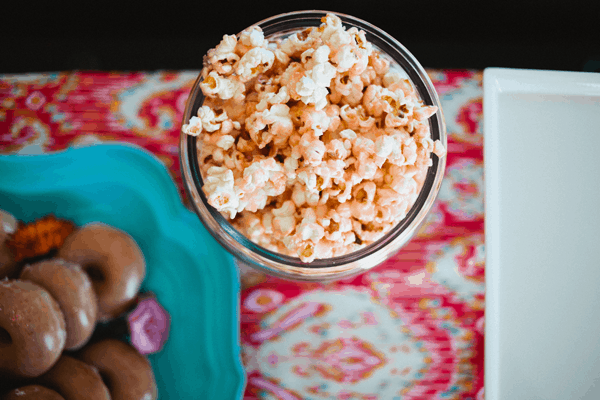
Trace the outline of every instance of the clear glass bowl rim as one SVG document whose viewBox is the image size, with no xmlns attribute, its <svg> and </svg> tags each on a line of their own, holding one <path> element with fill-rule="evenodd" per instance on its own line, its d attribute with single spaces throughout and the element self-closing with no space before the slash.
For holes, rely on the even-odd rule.
<svg viewBox="0 0 600 400">
<path fill-rule="evenodd" d="M 380 264 L 400 250 L 412 237 L 425 218 L 434 203 L 440 188 L 445 169 L 446 157 L 439 158 L 433 154 L 433 164 L 429 169 L 419 196 L 406 217 L 378 241 L 357 251 L 338 257 L 316 260 L 311 263 L 302 263 L 300 259 L 272 252 L 252 242 L 240 233 L 218 212 L 207 204 L 202 188 L 202 179 L 199 172 L 196 151 L 196 138 L 180 132 L 180 163 L 185 188 L 194 210 L 205 227 L 218 242 L 235 257 L 253 267 L 279 277 L 297 280 L 324 281 L 344 278 L 364 271 Z M 325 15 L 331 13 L 341 18 L 344 26 L 348 28 L 354 26 L 365 31 L 367 39 L 392 58 L 406 71 L 424 103 L 428 105 L 436 105 L 440 110 L 429 119 L 430 128 L 433 140 L 438 139 L 447 147 L 446 129 L 439 98 L 432 83 L 424 69 L 411 53 L 400 43 L 386 32 L 367 22 L 355 17 L 336 12 L 317 10 L 305 10 L 275 15 L 252 25 L 259 25 L 267 37 L 276 33 L 296 30 L 303 27 L 318 26 Z M 203 96 L 199 86 L 203 78 L 199 75 L 193 86 L 187 101 L 182 124 L 186 124 L 202 102 Z"/>
</svg>

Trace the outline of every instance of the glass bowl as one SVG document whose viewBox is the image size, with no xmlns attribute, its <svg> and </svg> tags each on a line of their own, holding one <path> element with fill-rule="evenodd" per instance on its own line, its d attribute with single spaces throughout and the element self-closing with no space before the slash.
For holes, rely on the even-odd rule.
<svg viewBox="0 0 600 400">
<path fill-rule="evenodd" d="M 180 159 L 183 178 L 188 196 L 201 222 L 220 244 L 234 256 L 237 261 L 276 276 L 292 280 L 327 281 L 349 277 L 373 268 L 398 252 L 411 238 L 423 222 L 434 202 L 440 187 L 445 170 L 446 158 L 432 154 L 432 164 L 429 168 L 418 198 L 404 219 L 379 240 L 361 249 L 343 256 L 315 260 L 307 264 L 297 258 L 270 251 L 252 242 L 232 226 L 225 217 L 209 205 L 202 189 L 203 183 L 197 155 L 197 138 L 181 132 L 180 141 Z M 409 51 L 391 36 L 368 22 L 348 15 L 333 12 L 340 18 L 346 29 L 354 27 L 364 31 L 367 38 L 381 54 L 391 61 L 391 67 L 398 67 L 405 72 L 424 104 L 437 106 L 439 111 L 428 119 L 432 140 L 440 140 L 443 145 L 447 145 L 446 131 L 440 101 L 432 83 L 424 69 Z M 261 27 L 266 38 L 281 38 L 309 27 L 319 27 L 322 17 L 331 12 L 310 10 L 277 15 L 254 24 Z M 190 93 L 183 116 L 183 124 L 187 124 L 203 103 L 204 96 L 199 86 L 203 78 L 199 75 Z"/>
</svg>

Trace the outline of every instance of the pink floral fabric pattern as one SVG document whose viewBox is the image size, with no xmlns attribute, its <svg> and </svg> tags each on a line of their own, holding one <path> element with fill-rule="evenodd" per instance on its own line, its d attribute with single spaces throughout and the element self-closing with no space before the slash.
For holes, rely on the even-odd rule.
<svg viewBox="0 0 600 400">
<path fill-rule="evenodd" d="M 349 399 L 373 400 L 483 399 L 483 364 L 485 285 L 484 278 L 485 262 L 483 190 L 482 75 L 477 71 L 452 71 L 430 70 L 429 74 L 440 96 L 448 131 L 448 154 L 446 175 L 436 203 L 417 235 L 394 257 L 375 269 L 360 276 L 329 284 L 294 283 L 263 275 L 241 265 L 242 286 L 241 329 L 243 357 L 248 372 L 247 399 Z M 262 310 L 246 306 L 247 299 L 255 297 L 266 289 L 277 301 L 277 307 Z"/>
<path fill-rule="evenodd" d="M 484 400 L 483 373 L 485 257 L 483 191 L 482 73 L 478 71 L 428 70 L 429 74 L 439 94 L 448 131 L 447 171 L 438 198 L 426 221 L 417 234 L 399 253 L 375 269 L 360 276 L 329 284 L 291 282 L 268 276 L 241 264 L 240 331 L 243 361 L 247 371 L 246 399 L 282 400 L 335 399 L 379 400 L 456 399 Z M 73 72 L 0 76 L 0 154 L 45 152 L 109 141 L 122 141 L 137 144 L 152 152 L 166 165 L 183 194 L 178 158 L 178 138 L 185 102 L 198 71 L 160 72 L 148 73 Z M 139 343 L 150 352 L 155 348 L 161 331 L 152 307 L 144 308 L 134 323 L 140 333 Z"/>
</svg>

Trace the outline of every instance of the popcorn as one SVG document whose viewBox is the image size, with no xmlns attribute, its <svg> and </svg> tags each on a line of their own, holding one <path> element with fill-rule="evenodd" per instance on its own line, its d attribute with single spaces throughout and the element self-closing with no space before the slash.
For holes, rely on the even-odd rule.
<svg viewBox="0 0 600 400">
<path fill-rule="evenodd" d="M 431 153 L 443 158 L 447 151 L 440 141 L 431 139 L 428 119 L 438 111 L 436 107 L 424 105 L 406 75 L 390 66 L 390 61 L 373 48 L 362 31 L 356 28 L 345 29 L 339 17 L 328 13 L 320 28 L 308 28 L 280 40 L 270 41 L 258 26 L 247 28 L 238 37 L 225 35 L 217 47 L 209 51 L 204 60 L 201 88 L 206 102 L 182 129 L 187 134 L 198 137 L 198 155 L 204 183 L 203 190 L 210 205 L 229 218 L 234 226 L 253 242 L 270 250 L 297 257 L 307 264 L 315 259 L 345 255 L 377 241 L 404 218 L 416 200 L 432 160 Z"/>
<path fill-rule="evenodd" d="M 205 193 L 208 193 L 207 197 L 208 203 L 216 209 L 221 212 L 229 213 L 231 218 L 234 218 L 239 204 L 239 192 L 234 187 L 234 180 L 232 171 L 230 169 L 223 167 L 212 167 L 207 170 L 207 175 L 204 182 Z"/>
<path fill-rule="evenodd" d="M 243 153 L 250 152 L 258 148 L 258 147 L 255 142 L 251 140 L 247 140 L 242 137 L 241 136 L 238 140 L 237 147 L 238 150 Z"/>
<path fill-rule="evenodd" d="M 371 65 L 368 65 L 364 71 L 358 77 L 365 87 L 373 84 L 376 85 L 380 86 L 382 82 L 382 80 L 375 70 Z"/>
<path fill-rule="evenodd" d="M 442 157 L 446 155 L 447 151 L 447 150 L 441 142 L 440 140 L 436 140 L 434 143 L 434 147 L 433 152 L 435 154 L 439 157 Z"/>
<path fill-rule="evenodd" d="M 342 47 L 336 53 L 333 60 L 337 66 L 337 72 L 346 72 L 350 70 L 358 61 L 359 57 L 356 50 L 354 46 L 349 44 Z"/>
<path fill-rule="evenodd" d="M 338 139 L 334 139 L 329 142 L 326 147 L 326 154 L 330 157 L 336 159 L 343 160 L 349 156 L 349 152 L 345 145 L 342 141 Z"/>
<path fill-rule="evenodd" d="M 405 164 L 410 165 L 414 164 L 417 158 L 417 145 L 415 141 L 411 138 L 409 138 L 403 143 L 402 148 L 402 153 L 405 159 Z"/>
<path fill-rule="evenodd" d="M 422 107 L 414 112 L 414 116 L 415 120 L 419 121 L 423 121 L 426 120 L 433 115 L 437 111 L 437 107 L 433 106 L 425 106 L 427 107 Z"/>
<path fill-rule="evenodd" d="M 290 57 L 294 57 L 302 53 L 312 47 L 313 43 L 315 42 L 315 38 L 310 35 L 312 28 L 308 28 L 303 31 L 298 33 L 294 33 L 282 41 L 280 48 L 282 51 Z"/>
<path fill-rule="evenodd" d="M 244 97 L 245 87 L 242 83 L 236 80 L 220 77 L 216 71 L 211 71 L 208 76 L 203 81 L 200 85 L 204 95 L 210 97 L 217 97 L 224 100 L 231 99 L 238 101 L 242 101 Z"/>
<path fill-rule="evenodd" d="M 274 73 L 279 75 L 283 73 L 289 64 L 291 60 L 289 56 L 284 52 L 278 48 L 273 50 L 275 58 L 274 64 L 271 70 Z"/>
<path fill-rule="evenodd" d="M 223 164 L 228 168 L 233 171 L 234 177 L 238 177 L 241 171 L 243 171 L 248 164 L 244 154 L 237 150 L 233 150 L 232 152 L 229 152 L 223 155 Z"/>
<path fill-rule="evenodd" d="M 316 49 L 308 49 L 303 52 L 301 56 L 302 63 L 297 63 L 291 64 L 282 76 L 281 83 L 288 85 L 291 94 L 294 99 L 300 99 L 305 105 L 314 104 L 316 109 L 320 110 L 327 105 L 326 97 L 330 92 L 326 89 L 330 86 L 331 80 L 336 76 L 336 69 L 328 62 L 330 49 L 326 46 L 321 46 Z"/>
<path fill-rule="evenodd" d="M 316 138 L 310 133 L 309 133 L 302 136 L 302 140 L 301 144 L 304 148 L 304 150 L 301 154 L 304 160 L 302 161 L 306 164 L 315 166 L 321 163 L 326 150 L 325 145 L 323 142 Z M 311 141 L 305 140 L 304 137 L 308 137 L 309 140 L 314 139 Z"/>
<path fill-rule="evenodd" d="M 408 79 L 401 79 L 397 81 L 392 83 L 388 87 L 389 90 L 396 92 L 401 91 L 405 98 L 416 98 L 416 96 L 414 88 Z"/>
<path fill-rule="evenodd" d="M 359 159 L 363 159 L 375 153 L 375 143 L 371 140 L 367 138 L 363 137 L 357 137 L 353 131 L 349 130 L 345 130 L 344 132 L 348 131 L 354 134 L 354 138 L 352 148 L 352 154 Z"/>
<path fill-rule="evenodd" d="M 393 153 L 395 148 L 399 148 L 395 139 L 392 137 L 385 135 L 381 135 L 383 136 L 378 137 L 375 143 L 375 153 L 378 157 L 382 158 L 386 158 Z"/>
<path fill-rule="evenodd" d="M 221 127 L 221 123 L 227 119 L 227 113 L 223 112 L 217 117 L 211 108 L 207 106 L 200 107 L 196 116 L 191 117 L 189 123 L 182 126 L 182 129 L 184 133 L 194 136 L 198 136 L 203 130 L 207 132 L 213 132 L 217 130 Z"/>
<path fill-rule="evenodd" d="M 213 60 L 220 60 L 237 58 L 238 60 L 237 54 L 235 57 L 233 56 L 237 42 L 235 35 L 224 35 L 222 40 L 216 48 L 209 50 L 208 55 L 209 62 L 213 63 Z"/>
<path fill-rule="evenodd" d="M 333 49 L 339 48 L 341 45 L 345 44 L 350 43 L 351 39 L 351 35 L 343 28 L 341 20 L 336 16 L 331 14 L 327 14 L 324 18 L 324 24 L 318 29 L 322 32 L 321 35 L 321 39 L 326 43 L 332 45 Z M 334 36 L 338 38 L 339 39 L 334 39 Z"/>
<path fill-rule="evenodd" d="M 281 194 L 285 187 L 281 183 L 282 178 L 284 178 L 283 167 L 272 158 L 266 159 L 254 162 L 248 167 L 244 169 L 242 181 L 236 183 L 239 188 L 245 192 L 253 192 L 260 189 L 264 191 L 267 196 L 275 196 Z"/>
<path fill-rule="evenodd" d="M 273 64 L 275 56 L 270 50 L 258 47 L 253 48 L 243 55 L 241 59 L 234 66 L 236 74 L 239 76 L 240 82 L 245 83 L 260 73 L 267 71 Z"/>
<path fill-rule="evenodd" d="M 286 157 L 284 163 L 284 170 L 288 178 L 288 182 L 291 183 L 295 180 L 296 176 L 297 176 L 296 171 L 298 168 L 299 164 L 298 160 L 290 156 L 291 157 Z"/>
<path fill-rule="evenodd" d="M 383 113 L 390 114 L 396 114 L 400 108 L 402 104 L 398 94 L 378 85 L 369 85 L 364 94 L 362 102 L 364 108 L 369 114 L 375 117 L 380 117 Z"/>
<path fill-rule="evenodd" d="M 260 27 L 254 26 L 246 30 L 245 30 L 240 34 L 239 45 L 246 47 L 244 48 L 239 48 L 240 51 L 248 50 L 255 47 L 262 47 L 265 43 L 264 35 Z"/>
<path fill-rule="evenodd" d="M 272 214 L 274 216 L 273 221 L 273 225 L 274 233 L 282 235 L 287 235 L 291 234 L 294 230 L 296 226 L 296 220 L 295 213 L 296 209 L 295 205 L 293 201 L 287 200 L 289 201 L 285 201 L 281 207 L 277 209 L 273 209 Z"/>
<path fill-rule="evenodd" d="M 237 38 L 233 35 L 224 35 L 222 40 L 217 47 L 208 51 L 206 58 L 206 62 L 219 73 L 227 76 L 233 72 L 233 64 L 239 60 L 239 56 L 234 52 L 237 44 Z"/>
<path fill-rule="evenodd" d="M 296 85 L 295 90 L 298 95 L 299 95 L 301 100 L 306 104 L 315 104 L 315 109 L 322 109 L 327 104 L 326 97 L 328 93 L 327 88 L 318 85 L 311 77 L 303 76 Z"/>
<path fill-rule="evenodd" d="M 294 185 L 291 198 L 294 203 L 296 207 L 300 207 L 307 203 L 307 197 L 311 194 L 306 191 L 302 185 L 303 184 L 298 184 L 298 183 Z"/>
<path fill-rule="evenodd" d="M 268 92 L 264 92 L 259 95 L 260 100 L 256 107 L 257 111 L 263 111 L 269 107 L 269 105 L 284 104 L 288 102 L 290 98 L 287 87 L 283 86 L 285 87 L 281 87 L 277 93 Z"/>
<path fill-rule="evenodd" d="M 364 224 L 362 224 L 357 221 L 354 221 L 353 226 L 354 230 L 361 241 L 366 242 L 373 242 L 378 240 L 392 227 L 388 224 L 375 224 L 371 222 Z"/>
<path fill-rule="evenodd" d="M 345 103 L 354 107 L 358 105 L 362 99 L 364 84 L 360 77 L 356 76 L 342 75 L 335 77 L 333 85 L 333 94 L 340 97 L 340 99 L 344 99 Z"/>
<path fill-rule="evenodd" d="M 301 119 L 303 126 L 302 131 L 312 130 L 315 136 L 321 136 L 329 127 L 331 120 L 325 111 L 321 110 L 318 111 L 313 108 L 308 107 L 302 114 Z"/>
<path fill-rule="evenodd" d="M 346 125 L 348 129 L 367 131 L 371 130 L 375 124 L 375 118 L 372 117 L 365 114 L 365 110 L 363 108 L 361 104 L 353 108 L 346 104 L 340 108 L 340 116 L 342 120 Z"/>
<path fill-rule="evenodd" d="M 369 61 L 369 57 L 373 51 L 371 43 L 367 42 L 364 31 L 360 31 L 354 27 L 348 30 L 349 33 L 354 36 L 354 41 L 356 44 L 358 59 L 356 63 L 352 67 L 349 72 L 353 75 L 358 75 L 362 74 L 367 67 Z"/>
<path fill-rule="evenodd" d="M 382 82 L 384 87 L 388 88 L 393 84 L 400 81 L 402 79 L 402 75 L 397 71 L 389 70 L 383 77 Z"/>
<path fill-rule="evenodd" d="M 389 113 L 390 114 L 386 114 L 384 122 L 386 128 L 394 128 L 404 126 L 408 123 L 409 123 L 409 118 L 406 116 L 400 117 L 400 116 Z"/>
<path fill-rule="evenodd" d="M 315 49 L 310 48 L 302 53 L 301 57 L 301 61 L 304 65 L 306 69 L 311 69 L 317 65 L 325 63 L 329 60 L 330 49 L 327 45 L 323 45 Z"/>
<path fill-rule="evenodd" d="M 216 142 L 217 147 L 221 148 L 224 150 L 228 150 L 234 145 L 235 139 L 233 136 L 229 135 L 222 135 L 224 136 L 220 136 Z"/>
<path fill-rule="evenodd" d="M 262 214 L 261 222 L 263 227 L 264 227 L 264 233 L 265 235 L 272 234 L 273 232 L 273 220 L 274 222 L 273 214 L 268 212 L 266 212 Z M 266 242 L 267 241 L 261 240 L 262 242 Z"/>
<path fill-rule="evenodd" d="M 252 114 L 245 122 L 246 128 L 252 139 L 261 149 L 268 145 L 274 138 L 277 138 L 276 143 L 280 145 L 284 143 L 292 132 L 293 128 L 293 124 L 289 115 L 289 106 L 282 104 L 273 104 L 270 109 L 261 112 L 257 111 Z"/>
<path fill-rule="evenodd" d="M 372 52 L 369 58 L 369 63 L 373 68 L 376 75 L 381 76 L 385 76 L 389 69 L 390 64 L 388 60 L 384 59 L 379 53 Z"/>
<path fill-rule="evenodd" d="M 339 134 L 342 138 L 351 140 L 352 141 L 356 140 L 357 138 L 357 134 L 351 129 L 346 129 L 342 131 Z"/>
<path fill-rule="evenodd" d="M 256 243 L 260 242 L 261 238 L 263 238 L 265 234 L 265 229 L 262 222 L 261 218 L 256 215 L 252 213 L 243 213 L 240 222 L 245 227 L 244 231 L 246 236 L 251 240 Z"/>
<path fill-rule="evenodd" d="M 295 62 L 291 62 L 284 71 L 281 75 L 279 79 L 279 83 L 283 88 L 283 86 L 287 87 L 290 97 L 295 100 L 300 100 L 301 94 L 298 93 L 296 89 L 299 84 L 301 79 L 305 76 L 305 71 L 301 63 Z M 300 89 L 302 90 L 302 86 Z"/>
<path fill-rule="evenodd" d="M 308 70 L 307 75 L 312 80 L 320 87 L 329 87 L 332 79 L 336 76 L 336 69 L 327 61 L 323 63 L 316 64 L 312 69 Z"/>
<path fill-rule="evenodd" d="M 316 222 L 316 216 L 314 212 L 311 208 L 304 208 L 302 212 L 302 220 L 296 227 L 295 232 L 297 232 L 286 241 L 288 247 L 297 248 L 297 254 L 303 262 L 309 262 L 315 259 L 315 246 L 325 235 L 325 231 L 323 227 Z"/>
<path fill-rule="evenodd" d="M 325 233 L 326 239 L 333 242 L 338 242 L 344 240 L 344 233 L 349 233 L 352 229 L 352 223 L 350 219 L 346 217 L 341 216 L 338 212 L 334 210 L 329 210 L 328 217 L 330 218 L 330 222 Z"/>
</svg>

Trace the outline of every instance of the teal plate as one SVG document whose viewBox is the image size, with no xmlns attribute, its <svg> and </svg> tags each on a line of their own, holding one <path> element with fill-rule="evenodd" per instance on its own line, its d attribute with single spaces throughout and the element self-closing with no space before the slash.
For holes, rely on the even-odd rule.
<svg viewBox="0 0 600 400">
<path fill-rule="evenodd" d="M 148 267 L 142 290 L 152 291 L 171 317 L 170 336 L 162 351 L 149 356 L 157 381 L 160 399 L 240 399 L 244 388 L 245 376 L 240 357 L 239 334 L 239 280 L 233 260 L 204 228 L 195 215 L 183 206 L 176 187 L 164 166 L 150 153 L 137 147 L 126 145 L 102 144 L 43 155 L 16 155 L 0 156 L 0 206 L 26 223 L 51 213 L 80 225 L 95 221 L 103 222 L 127 232 L 137 241 L 145 256 Z"/>
</svg>

